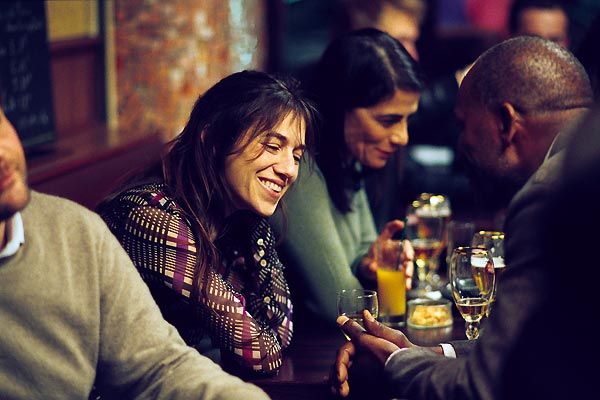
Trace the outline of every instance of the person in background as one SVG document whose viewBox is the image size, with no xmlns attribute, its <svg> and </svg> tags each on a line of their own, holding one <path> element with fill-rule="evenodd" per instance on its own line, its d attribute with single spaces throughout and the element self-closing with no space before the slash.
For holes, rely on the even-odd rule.
<svg viewBox="0 0 600 400">
<path fill-rule="evenodd" d="M 417 48 L 417 42 L 420 36 L 420 26 L 425 16 L 426 10 L 426 4 L 421 0 L 376 0 L 372 1 L 352 0 L 340 0 L 338 10 L 341 15 L 339 18 L 340 24 L 339 30 L 346 31 L 367 28 L 376 28 L 389 34 L 401 43 L 414 60 L 418 60 L 419 56 Z"/>
<path fill-rule="evenodd" d="M 404 217 L 404 207 L 422 192 L 427 191 L 451 195 L 452 199 L 462 199 L 469 188 L 460 164 L 452 162 L 458 134 L 453 113 L 459 84 L 468 67 L 453 71 L 449 71 L 433 80 L 429 80 L 421 92 L 418 110 L 409 120 L 409 130 L 411 134 L 411 142 L 408 149 L 400 151 L 391 159 L 385 169 L 370 175 L 366 181 L 366 191 L 376 224 L 380 230 L 389 219 Z M 384 31 L 400 41 L 415 60 L 419 59 L 417 44 L 421 31 L 421 26 L 427 10 L 426 2 L 422 0 L 341 0 L 339 4 L 341 27 L 347 30 L 371 27 Z M 436 159 L 432 161 L 445 167 L 431 167 L 414 154 L 432 153 Z"/>
<path fill-rule="evenodd" d="M 374 241 L 389 238 L 404 225 L 398 220 L 389 222 L 378 237 L 363 185 L 363 168 L 379 169 L 384 167 L 391 156 L 408 141 L 407 120 L 416 110 L 422 85 L 415 62 L 399 42 L 386 33 L 373 29 L 365 29 L 343 35 L 329 45 L 316 67 L 311 86 L 322 120 L 314 170 L 310 171 L 302 167 L 296 187 L 290 192 L 287 205 L 289 217 L 286 230 L 279 213 L 274 220 L 276 228 L 283 236 L 281 247 L 282 258 L 286 260 L 295 292 L 301 294 L 297 299 L 314 315 L 331 324 L 337 315 L 336 296 L 341 289 L 351 289 L 375 284 L 375 264 L 371 261 Z M 411 273 L 412 248 L 408 244 L 404 254 L 409 280 Z"/>
<path fill-rule="evenodd" d="M 0 106 L 0 324 L 3 333 L 0 342 L 0 399 L 88 399 L 94 386 L 103 398 L 154 399 L 267 399 L 266 394 L 257 388 L 223 372 L 220 367 L 185 344 L 174 327 L 166 322 L 127 255 L 97 215 L 67 200 L 31 191 L 27 183 L 27 171 L 23 149 L 14 128 Z"/>
<path fill-rule="evenodd" d="M 511 36 L 536 36 L 553 41 L 567 49 L 569 45 L 569 38 L 568 34 L 569 26 L 569 20 L 562 1 L 556 0 L 515 0 L 512 5 L 509 14 L 509 31 Z"/>
<path fill-rule="evenodd" d="M 389 34 L 402 44 L 414 60 L 419 61 L 419 53 L 417 47 L 417 43 L 420 37 L 422 24 L 427 10 L 426 2 L 422 0 L 374 0 L 370 1 L 354 0 L 340 0 L 340 30 L 345 31 L 368 28 L 376 28 Z M 468 70 L 468 66 L 453 73 L 451 79 L 440 79 L 428 84 L 423 91 L 420 101 L 418 114 L 425 112 L 431 117 L 438 116 L 445 108 L 451 112 L 455 101 L 458 86 Z M 437 110 L 437 114 L 432 113 Z"/>
<path fill-rule="evenodd" d="M 573 132 L 573 127 L 587 112 L 593 101 L 592 90 L 585 70 L 572 54 L 555 43 L 535 37 L 519 37 L 501 43 L 482 55 L 467 75 L 460 88 L 457 115 L 462 122 L 461 147 L 476 168 L 497 183 L 510 183 L 507 188 L 522 187 L 512 200 L 504 229 L 506 233 L 505 250 L 507 268 L 498 287 L 497 300 L 485 331 L 477 342 L 468 342 L 452 349 L 442 346 L 427 348 L 413 346 L 401 332 L 384 328 L 366 314 L 368 334 L 360 333 L 358 327 L 342 318 L 337 321 L 353 339 L 342 347 L 338 353 L 333 383 L 334 390 L 345 396 L 350 389 L 348 378 L 349 363 L 366 366 L 357 361 L 367 355 L 374 355 L 377 362 L 369 361 L 371 367 L 379 369 L 393 398 L 476 398 L 485 399 L 508 398 L 546 398 L 556 396 L 551 385 L 546 388 L 539 385 L 556 367 L 556 363 L 544 363 L 517 378 L 506 366 L 518 362 L 524 344 L 535 345 L 527 330 L 538 321 L 538 313 L 555 292 L 547 286 L 548 266 L 546 260 L 549 248 L 541 241 L 544 233 L 545 206 L 555 193 L 566 146 Z M 543 332 L 554 335 L 549 339 L 539 339 L 551 346 L 561 343 L 562 336 L 551 333 L 555 318 L 551 316 L 545 323 L 548 328 Z M 496 194 L 504 187 L 496 185 Z"/>
<path fill-rule="evenodd" d="M 161 163 L 132 179 L 126 186 L 101 204 L 98 211 L 134 262 L 168 320 L 176 326 L 187 343 L 239 373 L 275 373 L 282 364 L 282 350 L 290 344 L 292 336 L 292 304 L 282 265 L 275 249 L 275 240 L 267 220 L 295 180 L 306 148 L 311 149 L 315 108 L 300 94 L 297 82 L 254 71 L 243 71 L 224 78 L 199 97 L 181 134 L 170 143 Z"/>
</svg>

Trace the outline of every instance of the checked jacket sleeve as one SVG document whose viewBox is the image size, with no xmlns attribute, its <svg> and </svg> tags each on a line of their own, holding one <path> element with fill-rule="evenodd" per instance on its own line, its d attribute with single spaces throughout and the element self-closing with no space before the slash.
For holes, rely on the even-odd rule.
<svg viewBox="0 0 600 400">
<path fill-rule="evenodd" d="M 257 219 L 242 240 L 234 235 L 217 244 L 219 248 L 223 247 L 223 263 L 208 270 L 201 281 L 201 289 L 193 291 L 193 279 L 197 253 L 196 242 L 188 222 L 180 208 L 164 193 L 162 185 L 148 185 L 124 192 L 100 210 L 103 217 L 133 261 L 148 285 L 162 284 L 177 293 L 177 301 L 192 305 L 198 310 L 189 318 L 197 318 L 197 324 L 207 331 L 213 341 L 228 358 L 232 359 L 245 370 L 261 373 L 271 373 L 277 371 L 282 361 L 282 349 L 288 346 L 292 337 L 291 304 L 288 287 L 283 275 L 283 268 L 273 247 L 273 236 L 265 219 Z"/>
</svg>

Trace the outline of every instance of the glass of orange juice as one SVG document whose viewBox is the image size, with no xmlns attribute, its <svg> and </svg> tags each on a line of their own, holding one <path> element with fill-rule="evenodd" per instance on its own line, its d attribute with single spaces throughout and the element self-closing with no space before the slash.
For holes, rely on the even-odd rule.
<svg viewBox="0 0 600 400">
<path fill-rule="evenodd" d="M 406 284 L 405 271 L 401 259 L 401 255 L 403 251 L 403 241 L 389 239 L 379 241 L 374 245 L 375 253 L 375 262 L 377 265 L 377 289 L 379 300 L 379 309 L 380 321 L 385 324 L 392 327 L 398 327 L 404 325 L 406 312 Z"/>
</svg>

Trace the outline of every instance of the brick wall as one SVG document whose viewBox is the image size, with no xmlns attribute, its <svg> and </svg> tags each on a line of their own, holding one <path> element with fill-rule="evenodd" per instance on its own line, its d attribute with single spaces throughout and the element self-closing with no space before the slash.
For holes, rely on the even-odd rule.
<svg viewBox="0 0 600 400">
<path fill-rule="evenodd" d="M 126 132 L 130 129 L 161 132 L 166 139 L 172 138 L 183 128 L 197 96 L 226 75 L 244 69 L 260 69 L 264 68 L 266 30 L 264 0 L 116 0 L 115 5 L 115 24 L 117 104 L 119 126 Z"/>
</svg>

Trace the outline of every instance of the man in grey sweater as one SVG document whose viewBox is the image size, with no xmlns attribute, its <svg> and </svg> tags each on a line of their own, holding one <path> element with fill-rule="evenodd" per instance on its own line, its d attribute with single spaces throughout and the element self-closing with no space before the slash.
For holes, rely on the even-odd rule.
<svg viewBox="0 0 600 400">
<path fill-rule="evenodd" d="M 103 398 L 202 399 L 268 399 L 267 395 L 258 388 L 226 373 L 217 365 L 185 344 L 175 329 L 165 321 L 126 253 L 98 216 L 70 201 L 30 191 L 27 185 L 25 159 L 21 144 L 13 127 L 0 108 L 0 399 L 87 399 L 94 386 Z"/>
</svg>

